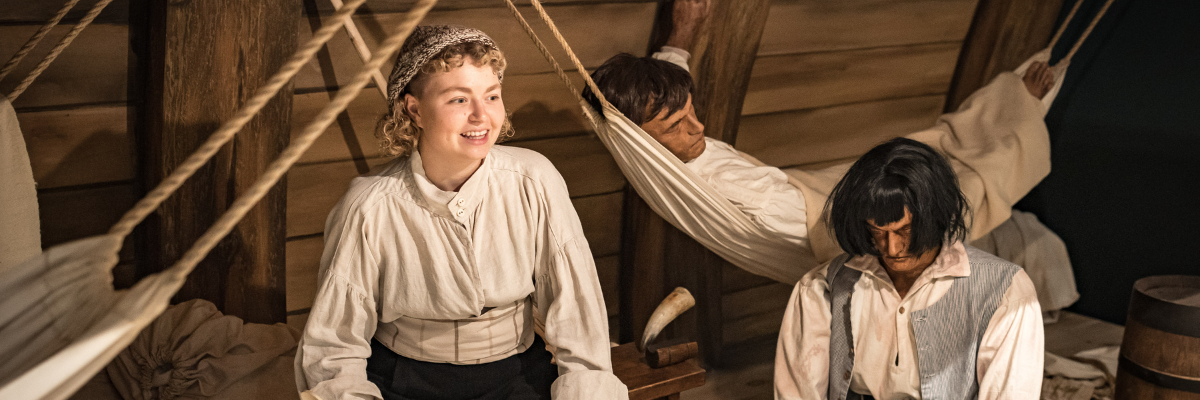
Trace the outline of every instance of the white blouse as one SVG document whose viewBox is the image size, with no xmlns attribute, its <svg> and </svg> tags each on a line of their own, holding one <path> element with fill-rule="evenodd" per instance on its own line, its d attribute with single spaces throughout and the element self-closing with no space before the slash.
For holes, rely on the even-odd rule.
<svg viewBox="0 0 1200 400">
<path fill-rule="evenodd" d="M 372 337 L 400 354 L 415 358 L 466 365 L 518 353 L 530 344 L 525 339 L 483 344 L 490 333 L 463 332 L 478 327 L 485 329 L 493 324 L 456 323 L 454 321 L 487 319 L 497 311 L 484 308 L 505 309 L 531 302 L 533 317 L 545 322 L 544 340 L 555 349 L 560 376 L 552 388 L 555 399 L 588 398 L 626 398 L 628 389 L 611 373 L 607 315 L 593 259 L 563 179 L 545 157 L 531 150 L 495 145 L 476 172 L 455 192 L 440 191 L 425 177 L 419 152 L 400 158 L 352 181 L 349 190 L 327 218 L 317 295 L 297 351 L 297 386 L 323 399 L 348 398 L 382 398 L 376 386 L 367 380 L 365 369 Z M 447 351 L 411 354 L 413 346 L 442 350 L 460 336 L 478 337 L 471 354 L 491 356 L 472 359 L 446 359 Z M 414 320 L 452 324 L 456 329 L 423 329 L 420 338 L 395 336 L 410 329 Z M 525 312 L 510 314 L 520 336 L 525 338 L 533 323 Z"/>
</svg>

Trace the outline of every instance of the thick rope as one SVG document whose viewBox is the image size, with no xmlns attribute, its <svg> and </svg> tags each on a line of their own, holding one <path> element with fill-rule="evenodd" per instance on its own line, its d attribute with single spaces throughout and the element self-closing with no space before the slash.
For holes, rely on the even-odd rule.
<svg viewBox="0 0 1200 400">
<path fill-rule="evenodd" d="M 1070 23 L 1085 0 L 1077 0 L 1073 7 L 1064 20 L 1062 24 L 1050 41 L 1047 48 L 1053 48 L 1064 33 Z"/>
<path fill-rule="evenodd" d="M 228 234 L 245 215 L 284 175 L 288 170 L 359 94 L 371 78 L 371 71 L 378 71 L 402 45 L 414 28 L 425 16 L 437 0 L 421 0 L 406 16 L 398 31 L 382 43 L 377 53 L 358 73 L 349 84 L 339 90 L 336 96 L 290 145 L 283 152 L 255 182 L 244 195 L 240 196 L 212 227 L 207 230 L 178 262 L 167 271 L 175 281 L 173 286 L 182 285 L 185 278 L 219 241 Z M 360 2 L 351 6 L 356 9 Z"/>
<path fill-rule="evenodd" d="M 7 96 L 10 102 L 14 102 L 57 57 L 64 50 L 68 47 L 71 43 L 99 14 L 113 0 L 100 0 L 93 7 L 67 35 L 63 37 L 60 41 L 43 59 L 17 87 Z"/>
<path fill-rule="evenodd" d="M 1107 0 L 1106 2 L 1096 15 L 1069 52 L 1059 63 L 1065 62 L 1069 62 L 1076 53 L 1104 15 L 1106 12 L 1114 2 L 1114 0 Z"/>
<path fill-rule="evenodd" d="M 527 34 L 541 53 L 551 65 L 559 77 L 566 85 L 573 95 L 578 99 L 582 100 L 580 93 L 572 81 L 531 27 L 512 1 L 513 0 L 505 0 L 510 11 L 518 21 Z"/>
<path fill-rule="evenodd" d="M 123 216 L 121 220 L 110 229 L 109 233 L 125 237 L 148 215 L 160 206 L 162 202 L 172 194 L 191 176 L 219 151 L 221 147 L 230 140 L 280 91 L 333 35 L 341 28 L 346 16 L 352 13 L 367 0 L 351 0 L 347 5 L 336 12 L 332 23 L 319 29 L 308 42 L 293 55 L 268 82 L 259 88 L 254 97 L 248 100 L 233 118 L 228 120 L 176 169 Z"/>
<path fill-rule="evenodd" d="M 44 24 L 13 56 L 0 70 L 0 80 L 3 80 L 23 59 L 60 21 L 80 0 L 68 0 L 53 18 Z"/>
<path fill-rule="evenodd" d="M 352 44 L 364 63 L 369 62 L 371 58 L 371 54 L 369 49 L 366 45 L 356 24 L 352 19 L 352 15 L 345 16 L 344 26 Z M 378 90 L 385 100 L 387 99 L 387 82 L 379 71 L 374 70 L 371 77 L 376 85 Z M 336 10 L 343 8 L 343 2 L 340 0 L 330 0 Z"/>
<path fill-rule="evenodd" d="M 604 108 L 614 108 L 607 101 L 584 67 L 561 34 L 552 20 L 542 6 L 539 0 L 530 0 L 530 2 L 537 11 L 542 19 L 551 30 L 552 33 L 577 69 L 578 72 L 583 78 L 588 87 L 592 89 L 593 93 Z"/>
</svg>

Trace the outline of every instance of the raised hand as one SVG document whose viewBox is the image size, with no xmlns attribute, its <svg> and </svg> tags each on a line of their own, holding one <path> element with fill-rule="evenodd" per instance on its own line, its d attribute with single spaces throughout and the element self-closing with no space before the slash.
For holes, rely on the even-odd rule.
<svg viewBox="0 0 1200 400">
<path fill-rule="evenodd" d="M 666 45 L 690 51 L 695 44 L 697 34 L 700 27 L 709 15 L 711 0 L 675 0 L 673 5 L 672 22 L 673 28 Z"/>
<path fill-rule="evenodd" d="M 1047 94 L 1054 84 L 1054 77 L 1047 63 L 1043 62 L 1034 62 L 1025 73 L 1022 79 L 1029 93 L 1040 100 Z"/>
</svg>

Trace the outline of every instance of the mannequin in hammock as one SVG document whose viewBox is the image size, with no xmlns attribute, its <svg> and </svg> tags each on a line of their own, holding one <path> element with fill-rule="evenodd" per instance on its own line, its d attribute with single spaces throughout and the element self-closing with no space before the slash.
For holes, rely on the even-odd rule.
<svg viewBox="0 0 1200 400">
<path fill-rule="evenodd" d="M 875 147 L 856 161 L 833 191 L 823 216 L 846 253 L 805 275 L 795 287 L 782 322 L 775 361 L 775 399 L 917 399 L 926 398 L 1037 400 L 1041 391 L 1044 338 L 1040 308 L 1032 281 L 1022 268 L 965 244 L 971 212 L 948 162 L 931 147 L 911 139 L 897 138 Z"/>
<path fill-rule="evenodd" d="M 490 38 L 478 30 L 447 26 L 422 26 L 415 29 L 402 48 L 389 81 L 389 112 L 381 119 L 377 134 L 385 151 L 400 157 L 351 182 L 349 190 L 327 218 L 317 296 L 296 354 L 297 387 L 322 399 L 616 399 L 627 398 L 627 388 L 612 374 L 606 312 L 594 262 L 562 177 L 545 157 L 530 150 L 493 145 L 511 131 L 501 95 L 505 58 Z M 544 337 L 535 333 L 534 318 L 545 322 Z M 545 345 L 557 347 L 557 368 Z"/>
<path fill-rule="evenodd" d="M 693 47 L 698 29 L 707 17 L 708 0 L 676 0 L 674 4 L 673 29 L 665 46 L 651 57 L 638 57 L 628 54 L 619 54 L 611 58 L 593 72 L 591 76 L 609 102 L 663 146 L 766 231 L 777 233 L 779 237 L 804 249 L 798 256 L 798 264 L 811 267 L 818 264 L 809 246 L 808 219 L 804 194 L 789 183 L 788 176 L 778 168 L 758 165 L 746 159 L 729 144 L 704 136 L 704 125 L 698 121 L 692 102 L 693 83 L 687 64 L 690 55 L 686 49 Z M 1046 63 L 1034 63 L 1022 79 L 1030 95 L 1040 100 L 1053 86 L 1053 77 Z M 602 108 L 589 88 L 584 90 L 584 96 L 597 111 Z M 800 270 L 788 284 L 792 284 L 805 270 Z"/>
</svg>

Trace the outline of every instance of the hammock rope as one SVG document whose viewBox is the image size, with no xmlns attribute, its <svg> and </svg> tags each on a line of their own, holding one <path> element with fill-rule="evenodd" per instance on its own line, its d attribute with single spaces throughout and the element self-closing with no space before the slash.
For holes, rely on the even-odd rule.
<svg viewBox="0 0 1200 400">
<path fill-rule="evenodd" d="M 541 4 L 540 0 L 530 0 L 530 2 L 541 18 L 565 52 L 586 84 L 592 91 L 603 107 L 615 109 L 605 98 L 580 61 Z M 561 67 L 545 47 L 537 35 L 517 10 L 511 0 L 505 0 L 526 33 L 539 48 L 560 77 L 580 100 L 582 99 Z"/>
<path fill-rule="evenodd" d="M 44 24 L 35 33 L 10 59 L 0 70 L 0 80 L 3 80 L 23 59 L 61 20 L 80 0 L 68 0 L 60 9 L 55 16 Z"/>
<path fill-rule="evenodd" d="M 236 225 L 300 158 L 316 140 L 333 122 L 342 111 L 355 99 L 371 78 L 371 72 L 379 70 L 403 44 L 415 27 L 436 4 L 437 0 L 421 0 L 405 16 L 399 30 L 387 38 L 376 51 L 374 56 L 336 96 L 283 152 L 254 183 L 246 193 L 238 198 L 226 212 L 222 215 L 169 271 L 178 281 L 175 285 L 181 285 L 186 276 L 208 253 L 216 244 L 232 230 Z"/>
<path fill-rule="evenodd" d="M 363 62 L 368 63 L 371 59 L 371 53 L 366 44 L 351 14 L 344 17 L 344 26 L 351 42 Z M 371 77 L 378 90 L 385 100 L 387 99 L 387 82 L 377 68 L 372 73 Z M 342 0 L 330 0 L 336 10 L 340 10 L 343 6 Z"/>
<path fill-rule="evenodd" d="M 100 13 L 113 0 L 100 0 L 93 7 L 73 28 L 67 35 L 63 37 L 60 41 L 25 78 L 18 85 L 7 97 L 11 102 L 15 102 L 18 97 L 32 84 L 41 73 L 45 71 L 61 52 L 65 50 L 73 41 Z"/>
<path fill-rule="evenodd" d="M 342 26 L 345 21 L 343 17 L 349 15 L 359 8 L 367 0 L 352 0 L 346 6 L 339 9 L 334 15 L 333 22 L 320 28 L 304 46 L 296 51 L 284 66 L 264 85 L 259 88 L 254 96 L 234 116 L 228 120 L 179 166 L 131 209 L 110 229 L 109 233 L 123 237 L 127 236 L 144 218 L 154 211 L 190 177 L 206 163 L 254 117 L 300 70 L 310 60 L 321 47 L 325 45 Z"/>
<path fill-rule="evenodd" d="M 1073 57 L 1113 3 L 1115 0 L 1107 0 L 1105 3 L 1069 51 L 1055 66 L 1069 62 Z M 1047 47 L 1049 49 L 1053 49 L 1073 20 L 1081 6 L 1085 0 L 1077 0 L 1063 22 L 1050 41 Z"/>
<path fill-rule="evenodd" d="M 506 4 L 511 13 L 517 20 L 523 29 L 533 42 L 539 51 L 553 68 L 558 76 L 568 88 L 568 89 L 577 99 L 582 100 L 582 96 L 576 87 L 573 82 L 551 54 L 547 47 L 543 43 L 511 0 L 506 0 Z"/>
</svg>

